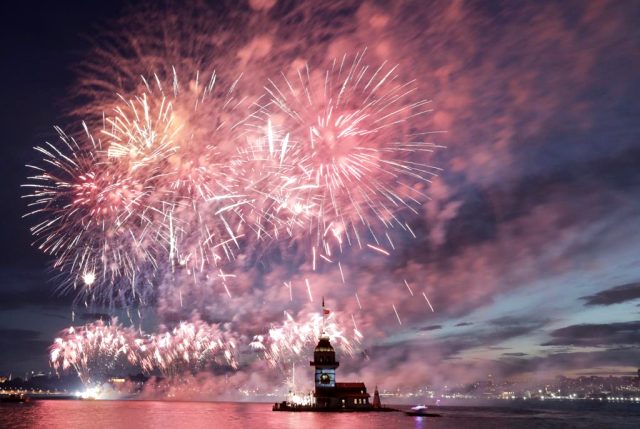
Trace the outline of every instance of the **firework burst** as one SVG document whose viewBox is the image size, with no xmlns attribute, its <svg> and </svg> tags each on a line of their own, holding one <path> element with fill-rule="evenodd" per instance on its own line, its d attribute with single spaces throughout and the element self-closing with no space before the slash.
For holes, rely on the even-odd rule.
<svg viewBox="0 0 640 429">
<path fill-rule="evenodd" d="M 235 130 L 242 119 L 239 106 L 245 101 L 235 97 L 236 80 L 227 89 L 221 89 L 216 85 L 217 75 L 213 73 L 202 81 L 198 73 L 184 86 L 174 72 L 172 81 L 163 83 L 156 75 L 149 83 L 144 79 L 146 92 L 129 100 L 123 99 L 124 105 L 116 108 L 114 116 L 106 119 L 111 131 L 105 132 L 109 139 L 109 154 L 115 158 L 125 158 L 135 165 L 142 161 L 143 169 L 148 165 L 163 172 L 154 190 L 155 206 L 157 211 L 162 213 L 164 226 L 167 233 L 170 260 L 193 269 L 202 269 L 223 259 L 231 259 L 238 246 L 237 230 L 240 217 L 238 213 L 245 201 L 234 174 L 229 170 L 236 140 L 242 135 Z"/>
<path fill-rule="evenodd" d="M 122 279 L 142 279 L 156 263 L 155 256 L 158 250 L 158 232 L 148 220 L 148 201 L 154 187 L 155 173 L 141 180 L 119 165 L 108 162 L 100 140 L 93 137 L 85 126 L 83 145 L 57 128 L 60 141 L 56 145 L 48 143 L 35 149 L 43 155 L 44 167 L 28 166 L 36 173 L 29 178 L 32 182 L 26 186 L 32 192 L 24 196 L 30 199 L 31 215 L 39 214 L 42 219 L 31 229 L 41 250 L 55 257 L 54 267 L 65 273 L 66 277 L 62 287 L 79 290 L 79 298 L 86 300 L 98 297 L 110 302 L 117 300 L 124 302 L 140 297 L 136 290 L 134 282 L 128 284 L 133 287 L 122 287 Z"/>
<path fill-rule="evenodd" d="M 125 364 L 136 365 L 139 358 L 139 349 L 135 341 L 136 333 L 134 329 L 122 326 L 114 319 L 110 325 L 100 321 L 95 322 L 77 328 L 71 327 L 61 332 L 50 349 L 50 363 L 56 371 L 65 371 L 73 367 L 84 383 L 90 383 L 94 378 L 102 376 L 115 369 L 121 369 Z"/>
<path fill-rule="evenodd" d="M 405 210 L 416 213 L 425 198 L 423 189 L 439 169 L 425 162 L 423 154 L 432 152 L 437 146 L 425 140 L 430 133 L 414 132 L 413 126 L 429 111 L 429 100 L 415 100 L 417 88 L 414 81 L 401 83 L 396 67 L 381 66 L 374 68 L 364 64 L 364 52 L 350 59 L 346 56 L 333 62 L 330 68 L 323 73 L 311 71 L 308 66 L 298 71 L 292 80 L 283 75 L 280 83 L 270 80 L 266 90 L 269 96 L 252 117 L 263 120 L 266 116 L 279 129 L 287 130 L 288 138 L 279 151 L 280 164 L 288 166 L 285 174 L 286 194 L 273 198 L 281 203 L 275 206 L 280 213 L 285 212 L 303 226 L 293 233 L 295 238 L 311 236 L 314 248 L 329 260 L 333 248 L 341 249 L 346 245 L 395 247 L 387 231 L 392 228 L 411 230 L 398 214 Z"/>
<path fill-rule="evenodd" d="M 29 166 L 36 173 L 29 178 L 30 215 L 38 215 L 42 220 L 31 229 L 39 247 L 56 258 L 54 267 L 67 275 L 64 287 L 79 290 L 79 299 L 128 305 L 132 302 L 146 302 L 153 293 L 153 286 L 159 268 L 177 264 L 191 270 L 202 270 L 223 260 L 231 260 L 238 248 L 238 230 L 241 218 L 240 209 L 245 202 L 239 191 L 237 180 L 230 170 L 238 108 L 242 101 L 234 97 L 235 82 L 226 90 L 217 90 L 215 72 L 202 84 L 198 75 L 183 88 L 176 74 L 168 85 L 155 76 L 150 84 L 145 80 L 146 92 L 129 99 L 120 96 L 121 103 L 105 121 L 99 137 L 94 137 L 87 128 L 80 142 L 58 129 L 59 143 L 36 148 L 43 156 L 42 166 Z"/>
<path fill-rule="evenodd" d="M 351 356 L 359 349 L 363 336 L 354 324 L 353 328 L 347 328 L 347 323 L 343 323 L 341 317 L 335 313 L 331 313 L 326 319 L 317 313 L 309 315 L 301 321 L 296 321 L 289 313 L 285 312 L 285 320 L 282 325 L 270 328 L 267 334 L 255 336 L 250 344 L 251 349 L 262 354 L 271 366 L 285 368 L 292 362 L 295 362 L 312 354 L 315 346 L 323 333 L 327 335 L 334 346 L 343 354 Z"/>
<path fill-rule="evenodd" d="M 211 365 L 226 365 L 237 369 L 236 352 L 237 339 L 217 325 L 211 325 L 200 321 L 192 322 L 182 322 L 171 331 L 150 335 L 145 335 L 130 327 L 125 327 L 114 318 L 110 323 L 99 321 L 79 327 L 71 327 L 61 332 L 50 348 L 50 363 L 56 371 L 75 370 L 84 383 L 99 381 L 111 372 L 129 367 L 133 367 L 148 373 L 158 372 L 166 376 L 198 371 Z"/>
</svg>

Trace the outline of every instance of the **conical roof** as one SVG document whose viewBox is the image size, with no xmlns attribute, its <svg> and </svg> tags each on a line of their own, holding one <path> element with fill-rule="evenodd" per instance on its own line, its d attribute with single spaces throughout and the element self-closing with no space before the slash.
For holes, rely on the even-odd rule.
<svg viewBox="0 0 640 429">
<path fill-rule="evenodd" d="M 335 351 L 330 342 L 329 337 L 325 334 L 323 332 L 323 334 L 320 338 L 318 343 L 314 351 L 317 352 L 333 352 Z"/>
</svg>

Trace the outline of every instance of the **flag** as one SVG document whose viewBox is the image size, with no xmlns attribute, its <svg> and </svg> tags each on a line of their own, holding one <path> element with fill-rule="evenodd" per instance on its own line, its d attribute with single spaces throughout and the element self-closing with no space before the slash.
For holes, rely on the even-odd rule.
<svg viewBox="0 0 640 429">
<path fill-rule="evenodd" d="M 328 315 L 330 314 L 330 310 L 328 308 L 324 308 L 323 306 L 323 315 L 327 316 Z"/>
</svg>

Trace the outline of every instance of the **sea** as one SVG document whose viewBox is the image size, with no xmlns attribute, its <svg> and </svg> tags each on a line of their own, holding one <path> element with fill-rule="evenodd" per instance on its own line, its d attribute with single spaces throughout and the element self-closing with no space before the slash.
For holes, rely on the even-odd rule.
<svg viewBox="0 0 640 429">
<path fill-rule="evenodd" d="M 378 413 L 337 413 L 275 412 L 271 410 L 272 404 L 261 403 L 143 401 L 36 400 L 29 403 L 0 403 L 0 428 L 95 429 L 165 428 L 188 429 L 223 429 L 276 428 L 327 429 L 421 428 L 438 429 L 500 429 L 611 428 L 640 428 L 640 404 L 585 401 L 557 402 L 539 402 L 525 401 L 518 404 L 470 406 L 464 405 L 429 407 L 430 412 L 440 413 L 442 417 L 412 417 L 400 412 Z M 408 405 L 397 408 L 409 409 Z"/>
</svg>

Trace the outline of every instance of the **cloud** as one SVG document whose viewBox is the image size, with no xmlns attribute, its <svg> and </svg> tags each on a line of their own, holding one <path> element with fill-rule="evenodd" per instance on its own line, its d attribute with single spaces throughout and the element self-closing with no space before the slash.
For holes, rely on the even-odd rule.
<svg viewBox="0 0 640 429">
<path fill-rule="evenodd" d="M 73 295 L 56 295 L 55 288 L 56 283 L 48 279 L 45 273 L 35 270 L 23 270 L 4 267 L 0 269 L 0 278 L 5 279 L 3 286 L 0 290 L 0 311 L 5 310 L 14 310 L 20 308 L 31 306 L 49 308 L 62 306 L 68 309 L 73 300 Z"/>
<path fill-rule="evenodd" d="M 625 322 L 605 324 L 589 324 L 573 325 L 555 330 L 550 333 L 552 340 L 541 345 L 546 346 L 565 346 L 588 347 L 601 347 L 627 345 L 640 345 L 640 321 L 634 321 L 630 322 Z"/>
<path fill-rule="evenodd" d="M 502 353 L 502 356 L 517 357 L 521 357 L 529 355 L 527 353 L 519 352 L 508 352 L 506 353 Z"/>
<path fill-rule="evenodd" d="M 640 298 L 640 282 L 635 282 L 618 286 L 604 290 L 593 295 L 582 297 L 581 299 L 586 300 L 585 305 L 589 306 L 600 305 L 604 305 L 606 306 L 633 300 Z"/>
<path fill-rule="evenodd" d="M 494 371 L 505 376 L 516 376 L 525 374 L 546 380 L 550 374 L 561 372 L 584 372 L 584 370 L 603 368 L 609 372 L 609 368 L 622 367 L 636 367 L 640 353 L 640 348 L 636 347 L 628 348 L 615 348 L 604 350 L 577 352 L 568 352 L 552 353 L 546 356 L 514 359 L 501 359 L 491 364 Z"/>
<path fill-rule="evenodd" d="M 470 326 L 474 324 L 471 322 L 460 322 L 455 325 L 455 327 L 459 327 Z"/>
<path fill-rule="evenodd" d="M 424 327 L 418 329 L 421 331 L 429 331 L 442 329 L 442 325 L 432 325 Z"/>
<path fill-rule="evenodd" d="M 86 313 L 82 313 L 78 316 L 81 320 L 88 321 L 102 320 L 103 321 L 109 321 L 111 320 L 113 316 L 109 314 L 105 313 L 92 312 L 88 312 Z"/>
<path fill-rule="evenodd" d="M 0 330 L 0 341 L 5 342 L 9 342 L 27 340 L 32 340 L 38 338 L 42 334 L 38 331 L 25 329 L 13 328 L 5 328 Z"/>
<path fill-rule="evenodd" d="M 9 362 L 14 359 L 33 360 L 40 361 L 42 356 L 46 356 L 47 350 L 51 342 L 45 339 L 41 339 L 41 332 L 29 329 L 11 328 L 0 329 L 0 362 L 5 361 Z"/>
</svg>

